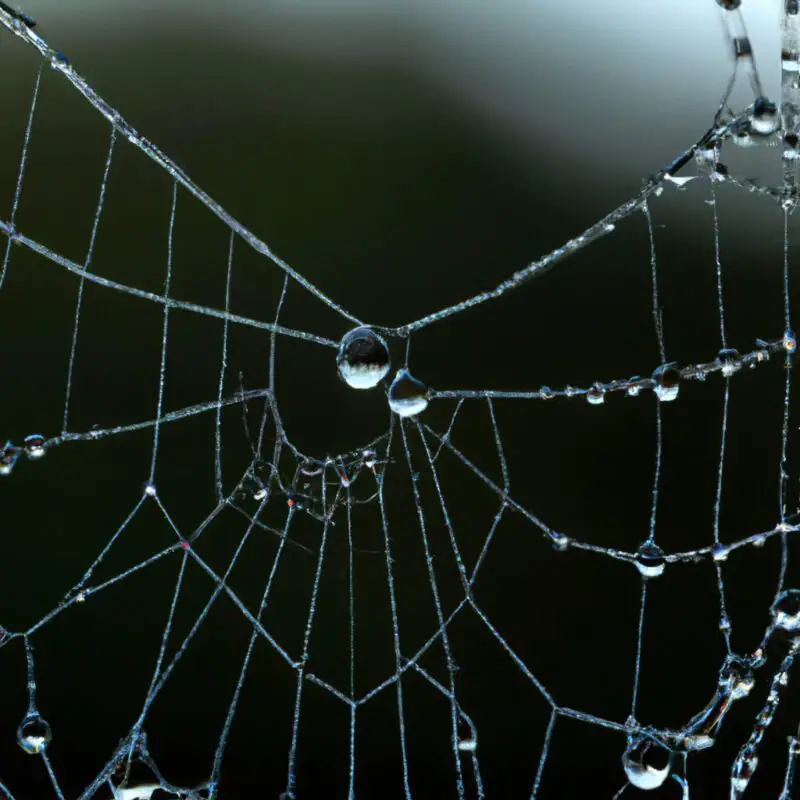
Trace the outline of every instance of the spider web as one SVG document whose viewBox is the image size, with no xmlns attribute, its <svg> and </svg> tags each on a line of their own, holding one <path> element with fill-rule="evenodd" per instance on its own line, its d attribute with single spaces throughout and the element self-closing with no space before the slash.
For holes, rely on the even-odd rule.
<svg viewBox="0 0 800 800">
<path fill-rule="evenodd" d="M 698 141 L 645 181 L 640 192 L 576 236 L 486 290 L 397 326 L 363 320 L 294 269 L 231 215 L 98 95 L 25 16 L 1 6 L 3 58 L 14 58 L 14 81 L 31 80 L 10 209 L 2 218 L 1 300 L 7 320 L 22 308 L 21 322 L 5 328 L 3 415 L 10 437 L 0 457 L 3 486 L 0 791 L 9 797 L 304 797 L 558 797 L 578 786 L 596 796 L 790 796 L 799 743 L 791 683 L 800 617 L 796 580 L 797 478 L 789 457 L 793 415 L 790 269 L 800 106 L 800 23 L 795 2 L 787 0 L 782 12 L 782 87 L 777 108 L 765 98 L 740 9 L 721 10 L 735 64 L 729 85 Z M 96 124 L 97 165 L 90 212 L 64 236 L 47 223 L 82 201 L 37 189 L 38 121 L 47 102 L 79 105 Z M 337 349 L 348 331 L 364 325 L 388 342 L 393 367 L 379 387 L 359 392 L 336 378 Z M 426 408 L 407 416 L 389 404 L 405 391 Z M 626 281 L 639 288 L 630 296 L 608 290 Z M 152 202 L 130 203 L 133 187 Z"/>
</svg>

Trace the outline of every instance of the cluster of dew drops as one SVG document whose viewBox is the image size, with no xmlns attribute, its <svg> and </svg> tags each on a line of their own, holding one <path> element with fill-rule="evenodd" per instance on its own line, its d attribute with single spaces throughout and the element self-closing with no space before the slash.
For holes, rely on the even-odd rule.
<svg viewBox="0 0 800 800">
<path fill-rule="evenodd" d="M 368 327 L 362 326 L 349 331 L 341 340 L 337 355 L 337 364 L 339 375 L 349 387 L 357 389 L 371 389 L 380 384 L 389 372 L 391 364 L 388 346 L 384 338 Z M 428 406 L 430 395 L 427 386 L 413 376 L 407 368 L 399 368 L 388 389 L 388 401 L 390 409 L 401 417 L 412 417 L 424 411 Z"/>
<path fill-rule="evenodd" d="M 558 392 L 543 386 L 537 394 L 543 401 L 559 395 L 569 397 L 583 393 L 590 405 L 602 405 L 608 392 L 622 390 L 628 396 L 637 396 L 643 388 L 651 388 L 660 402 L 672 402 L 678 397 L 682 378 L 688 377 L 703 380 L 709 372 L 718 371 L 728 378 L 746 364 L 750 367 L 770 356 L 765 342 L 759 342 L 760 349 L 743 357 L 734 349 L 722 349 L 714 363 L 681 369 L 676 363 L 665 364 L 657 368 L 650 379 L 634 378 L 609 384 L 596 383 L 585 391 L 569 387 Z M 671 744 L 657 736 L 638 729 L 629 735 L 622 761 L 628 781 L 642 790 L 660 787 L 671 773 L 674 751 L 700 749 L 714 743 L 710 736 L 684 731 Z M 372 389 L 383 383 L 391 368 L 389 348 L 385 339 L 370 327 L 359 326 L 346 333 L 340 341 L 336 361 L 339 376 L 349 387 L 360 390 Z M 413 376 L 407 367 L 400 367 L 386 390 L 390 410 L 402 418 L 414 417 L 426 409 L 433 394 L 423 382 Z M 731 701 L 746 696 L 753 684 L 753 669 L 763 657 L 760 652 L 739 672 L 728 664 L 720 680 L 719 720 Z M 27 754 L 42 754 L 52 739 L 51 727 L 32 704 L 17 730 L 17 742 Z M 755 749 L 776 708 L 781 680 L 785 683 L 788 665 L 773 682 L 779 685 L 773 691 L 753 735 L 736 760 L 743 775 L 739 781 L 745 786 L 757 762 Z M 780 628 L 798 635 L 796 648 L 800 651 L 800 590 L 789 590 L 780 595 L 773 608 L 773 629 Z M 0 453 L 0 475 L 9 475 L 22 452 L 31 460 L 40 459 L 46 451 L 49 441 L 39 433 L 24 438 L 22 448 L 7 443 Z M 654 578 L 663 574 L 667 559 L 656 543 L 649 539 L 640 546 L 634 562 L 644 579 Z M 780 345 L 790 355 L 797 349 L 795 334 L 787 329 Z M 555 534 L 555 547 L 566 550 L 569 539 L 562 534 Z M 721 550 L 713 553 L 715 560 L 723 560 L 728 553 Z"/>
</svg>

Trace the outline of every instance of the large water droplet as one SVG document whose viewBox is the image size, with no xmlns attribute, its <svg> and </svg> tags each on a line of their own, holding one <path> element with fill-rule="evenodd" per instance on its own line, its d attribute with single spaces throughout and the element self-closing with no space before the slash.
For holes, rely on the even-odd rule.
<svg viewBox="0 0 800 800">
<path fill-rule="evenodd" d="M 774 603 L 772 611 L 776 626 L 790 632 L 795 633 L 800 631 L 800 590 L 794 589 L 789 589 L 781 593 Z"/>
<path fill-rule="evenodd" d="M 384 339 L 368 327 L 359 327 L 348 332 L 341 340 L 337 356 L 337 365 L 340 375 L 349 386 L 358 389 L 367 389 L 375 387 L 388 373 L 390 366 L 390 359 L 388 347 Z"/>
<path fill-rule="evenodd" d="M 666 364 L 657 368 L 654 372 L 652 378 L 654 385 L 654 391 L 656 395 L 661 402 L 667 402 L 675 400 L 679 394 L 681 374 L 678 368 L 673 364 Z"/>
<path fill-rule="evenodd" d="M 719 562 L 726 561 L 730 553 L 730 549 L 727 545 L 717 542 L 712 549 L 712 557 L 714 561 Z"/>
<path fill-rule="evenodd" d="M 33 754 L 38 754 L 44 751 L 52 739 L 52 734 L 49 724 L 37 713 L 26 715 L 19 726 L 17 732 L 17 741 L 19 745 L 26 753 Z"/>
<path fill-rule="evenodd" d="M 797 341 L 794 333 L 792 329 L 787 329 L 784 334 L 782 342 L 784 348 L 788 353 L 792 353 L 796 351 L 797 347 Z"/>
<path fill-rule="evenodd" d="M 589 403 L 593 405 L 599 405 L 604 403 L 605 399 L 605 391 L 601 384 L 596 383 L 587 391 L 586 398 Z"/>
<path fill-rule="evenodd" d="M 647 738 L 637 738 L 630 740 L 622 758 L 623 767 L 628 781 L 634 786 L 643 790 L 651 790 L 660 787 L 668 777 L 671 767 L 672 753 L 660 745 Z"/>
<path fill-rule="evenodd" d="M 388 395 L 389 405 L 392 410 L 400 416 L 407 417 L 416 415 L 424 411 L 428 404 L 428 389 L 422 382 L 413 377 L 407 369 L 401 368 L 397 373 L 391 385 Z"/>
<path fill-rule="evenodd" d="M 663 574 L 666 562 L 663 551 L 659 546 L 652 542 L 645 542 L 639 548 L 636 555 L 636 567 L 643 576 L 647 578 L 657 577 Z"/>
<path fill-rule="evenodd" d="M 570 542 L 568 536 L 562 533 L 556 532 L 552 534 L 552 544 L 554 548 L 559 551 L 565 551 L 569 546 Z"/>
<path fill-rule="evenodd" d="M 741 369 L 742 363 L 741 356 L 737 350 L 730 348 L 725 348 L 720 351 L 717 360 L 720 366 L 723 377 L 730 377 Z"/>
<path fill-rule="evenodd" d="M 46 447 L 46 442 L 45 437 L 40 434 L 31 434 L 24 439 L 23 444 L 26 453 L 29 459 L 39 459 L 45 455 Z"/>
<path fill-rule="evenodd" d="M 769 136 L 776 132 L 780 126 L 780 118 L 778 112 L 777 106 L 764 97 L 759 97 L 755 101 L 751 118 L 750 123 L 751 130 L 755 133 L 762 136 Z"/>
</svg>

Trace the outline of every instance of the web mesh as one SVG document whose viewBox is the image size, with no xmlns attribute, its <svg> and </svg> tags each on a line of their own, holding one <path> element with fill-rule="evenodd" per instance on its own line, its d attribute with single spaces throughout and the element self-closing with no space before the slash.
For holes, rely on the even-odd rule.
<svg viewBox="0 0 800 800">
<path fill-rule="evenodd" d="M 697 142 L 644 182 L 641 192 L 562 245 L 487 290 L 395 327 L 362 321 L 275 254 L 99 96 L 26 16 L 0 3 L 2 58 L 13 59 L 14 82 L 30 81 L 9 210 L 0 219 L 2 293 L 4 329 L 2 415 L 10 437 L 0 456 L 4 517 L 0 561 L 0 792 L 9 797 L 304 797 L 561 797 L 580 787 L 593 796 L 791 796 L 799 740 L 791 684 L 800 618 L 793 536 L 797 528 L 797 471 L 791 468 L 793 334 L 789 276 L 800 120 L 800 18 L 795 1 L 781 10 L 782 84 L 777 106 L 764 96 L 738 2 L 720 3 L 735 66 L 726 92 Z M 96 127 L 97 175 L 81 175 L 82 194 L 65 198 L 51 182 L 38 192 L 31 172 L 51 173 L 36 126 L 46 102 L 79 104 L 82 94 Z M 54 216 L 80 214 L 68 231 L 47 227 Z M 730 106 L 742 85 L 752 94 L 740 110 Z M 145 206 L 127 201 L 134 187 L 153 200 Z"/>
</svg>

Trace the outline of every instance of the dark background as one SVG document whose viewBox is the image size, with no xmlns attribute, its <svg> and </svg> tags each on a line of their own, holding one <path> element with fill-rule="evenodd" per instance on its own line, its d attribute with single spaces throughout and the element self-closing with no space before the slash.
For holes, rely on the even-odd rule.
<svg viewBox="0 0 800 800">
<path fill-rule="evenodd" d="M 623 201 L 708 127 L 731 68 L 714 4 L 619 3 L 329 3 L 41 3 L 26 9 L 99 94 L 309 281 L 366 323 L 400 325 L 486 289 L 578 233 Z M 644 217 L 637 213 L 614 232 L 515 292 L 413 335 L 410 368 L 433 388 L 537 389 L 650 374 L 660 361 L 651 316 L 650 253 Z M 505 515 L 474 588 L 479 607 L 558 704 L 622 723 L 630 711 L 641 579 L 631 565 L 575 550 L 558 553 L 522 515 Z M 554 529 L 585 542 L 632 551 L 647 537 L 655 454 L 655 399 L 647 392 L 636 400 L 614 396 L 598 409 L 578 400 L 495 402 L 514 498 Z M 39 708 L 54 728 L 50 756 L 66 796 L 76 796 L 101 768 L 142 709 L 180 565 L 175 553 L 59 615 L 34 635 Z M 58 605 L 136 505 L 149 472 L 152 430 L 56 447 L 40 462 L 22 461 L 0 487 L 0 625 L 22 631 Z M 59 435 L 78 279 L 23 248 L 14 251 L 0 298 L 0 434 L 18 443 L 30 432 Z M 78 263 L 84 261 L 108 145 L 108 125 L 61 76 L 45 69 L 17 222 L 20 231 Z M 678 729 L 712 697 L 724 654 L 714 569 L 707 561 L 671 566 L 648 589 L 638 720 Z M 477 724 L 483 781 L 488 798 L 530 795 L 551 708 L 474 613 L 468 610 L 450 628 L 459 701 Z M 86 431 L 155 417 L 163 317 L 159 306 L 87 283 L 72 391 L 70 430 Z M 216 601 L 147 719 L 150 750 L 169 781 L 188 786 L 206 780 L 251 629 L 224 596 Z M 683 363 L 712 360 L 720 346 L 709 186 L 698 179 L 681 192 L 670 185 L 652 207 L 668 358 Z M 726 543 L 773 527 L 778 519 L 778 477 L 785 371 L 777 359 L 732 381 L 720 533 Z M 710 545 L 725 384 L 714 375 L 664 407 L 664 455 L 656 534 L 666 552 Z M 728 185 L 717 189 L 728 340 L 742 351 L 782 334 L 783 216 L 778 206 Z M 364 445 L 389 427 L 383 392 L 353 392 L 336 379 L 333 349 L 279 337 L 275 390 L 290 441 L 316 458 Z M 92 268 L 103 277 L 162 293 L 172 186 L 167 175 L 126 142 L 117 143 Z M 260 640 L 251 664 L 223 766 L 221 797 L 277 797 L 284 788 L 295 691 L 294 671 Z M 395 671 L 380 514 L 374 502 L 354 509 L 353 532 L 355 552 L 356 696 L 362 696 Z M 414 654 L 437 627 L 408 471 L 397 439 L 385 480 L 403 655 Z M 214 508 L 214 418 L 206 414 L 163 427 L 156 472 L 159 494 L 178 529 L 190 534 Z M 559 717 L 539 795 L 609 797 L 622 785 L 623 734 Z M 223 309 L 228 232 L 183 189 L 178 190 L 171 296 Z M 297 797 L 346 796 L 349 716 L 345 705 L 306 681 L 300 721 Z M 411 787 L 415 797 L 455 796 L 447 701 L 418 675 L 403 677 Z M 347 692 L 348 636 L 346 517 L 339 511 L 328 541 L 310 646 L 309 671 Z M 223 340 L 220 321 L 178 311 L 170 314 L 165 410 L 215 399 Z M 779 573 L 780 544 L 772 538 L 763 549 L 738 549 L 723 567 L 735 651 L 749 654 L 762 636 Z M 6 33 L 0 36 L 0 217 L 8 220 L 38 56 Z M 392 686 L 358 710 L 355 794 L 388 799 L 402 795 L 396 695 Z M 20 640 L 0 651 L 0 778 L 21 799 L 52 794 L 42 764 L 15 747 L 14 732 L 28 705 Z M 725 797 L 730 760 L 748 735 L 787 643 L 775 641 L 750 698 L 734 705 L 716 748 L 690 761 L 692 798 Z M 264 623 L 294 658 L 301 652 L 316 563 L 313 553 L 286 545 Z M 447 452 L 436 465 L 459 545 L 470 568 L 491 526 L 499 499 Z M 273 320 L 283 279 L 277 268 L 239 241 L 234 257 L 231 310 L 255 320 Z M 101 583 L 175 542 L 175 532 L 150 501 L 127 526 L 92 582 Z M 418 434 L 409 430 L 442 602 L 447 611 L 462 597 L 450 544 Z M 231 326 L 226 392 L 266 386 L 270 335 L 255 328 Z M 501 472 L 485 402 L 468 401 L 453 429 L 453 443 L 496 482 Z M 774 796 L 784 777 L 786 735 L 797 727 L 798 707 L 790 686 L 762 753 L 752 796 Z M 257 608 L 278 541 L 264 531 L 251 534 L 229 582 L 250 608 Z M 338 340 L 351 325 L 291 283 L 281 324 Z M 197 541 L 197 552 L 221 574 L 247 529 L 247 519 L 226 508 Z M 214 588 L 207 575 L 188 562 L 170 652 L 183 639 Z M 240 407 L 222 414 L 226 491 L 232 491 L 250 460 Z M 775 96 L 777 15 L 772 2 L 748 19 L 767 89 Z M 775 181 L 779 150 L 731 155 L 737 175 Z M 304 514 L 293 523 L 292 537 L 316 552 L 323 528 Z M 456 402 L 439 400 L 424 415 L 434 430 L 446 430 Z M 445 682 L 441 646 L 435 644 L 419 663 Z M 790 511 L 796 507 L 798 473 L 790 438 Z M 286 504 L 276 497 L 267 520 L 281 528 Z M 363 473 L 352 492 L 366 498 L 375 486 Z M 798 577 L 790 535 L 788 585 Z M 252 404 L 249 431 L 257 432 L 261 409 Z M 393 362 L 403 361 L 403 344 L 393 340 Z M 678 796 L 672 781 L 657 796 Z M 465 760 L 468 797 L 476 792 Z"/>
</svg>

